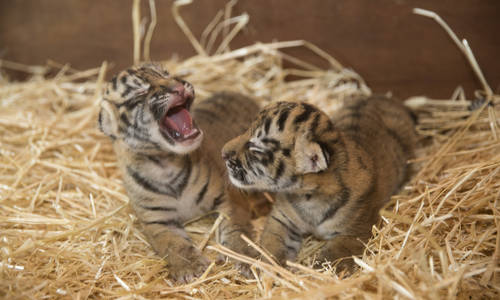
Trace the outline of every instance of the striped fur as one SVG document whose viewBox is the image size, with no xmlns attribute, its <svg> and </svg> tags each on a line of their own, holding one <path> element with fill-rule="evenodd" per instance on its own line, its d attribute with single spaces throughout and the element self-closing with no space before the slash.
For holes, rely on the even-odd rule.
<svg viewBox="0 0 500 300">
<path fill-rule="evenodd" d="M 232 183 L 241 188 L 276 192 L 276 201 L 268 219 L 260 241 L 261 245 L 271 253 L 281 265 L 295 258 L 300 248 L 304 235 L 310 234 L 327 241 L 319 256 L 319 260 L 332 260 L 362 253 L 362 242 L 370 237 L 371 227 L 378 219 L 378 211 L 399 188 L 406 178 L 407 169 L 406 162 L 412 155 L 416 139 L 413 120 L 409 111 L 396 101 L 381 96 L 368 99 L 359 98 L 346 100 L 342 109 L 330 117 L 314 106 L 304 103 L 282 102 L 271 104 L 264 109 L 244 134 L 233 139 L 224 146 L 223 153 Z M 344 260 L 343 267 L 350 266 L 349 260 Z"/>
<path fill-rule="evenodd" d="M 99 119 L 99 125 L 102 131 L 111 138 L 123 176 L 124 183 L 134 210 L 149 241 L 158 254 L 166 259 L 170 275 L 178 281 L 186 282 L 203 272 L 208 265 L 208 261 L 193 244 L 183 227 L 184 222 L 212 211 L 219 211 L 231 217 L 220 225 L 220 242 L 238 252 L 246 254 L 250 251 L 241 239 L 240 234 L 250 235 L 249 213 L 246 196 L 226 182 L 226 170 L 220 157 L 221 148 L 229 139 L 242 133 L 247 128 L 259 110 L 255 101 L 242 95 L 233 93 L 220 93 L 192 106 L 191 115 L 201 131 L 200 135 L 186 142 L 178 142 L 163 132 L 159 124 L 176 95 L 183 92 L 186 98 L 194 97 L 193 87 L 187 82 L 171 76 L 157 65 L 146 65 L 125 70 L 112 79 L 105 92 Z M 239 265 L 245 271 L 245 266 Z"/>
</svg>

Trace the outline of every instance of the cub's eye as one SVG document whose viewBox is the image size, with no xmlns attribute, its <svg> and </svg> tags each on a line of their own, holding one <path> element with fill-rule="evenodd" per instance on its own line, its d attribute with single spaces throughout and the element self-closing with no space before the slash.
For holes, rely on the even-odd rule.
<svg viewBox="0 0 500 300">
<path fill-rule="evenodd" d="M 265 150 L 255 144 L 251 142 L 247 142 L 246 146 L 249 151 L 254 154 L 260 154 L 265 152 Z"/>
<path fill-rule="evenodd" d="M 254 154 L 261 154 L 265 152 L 266 151 L 262 149 L 257 147 L 250 147 L 249 150 L 251 152 Z"/>
</svg>

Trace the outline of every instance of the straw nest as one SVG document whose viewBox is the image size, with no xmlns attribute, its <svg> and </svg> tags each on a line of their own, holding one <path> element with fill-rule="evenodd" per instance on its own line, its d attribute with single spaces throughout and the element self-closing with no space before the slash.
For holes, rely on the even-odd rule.
<svg viewBox="0 0 500 300">
<path fill-rule="evenodd" d="M 29 82 L 11 82 L 3 75 L 0 80 L 0 297 L 8 299 L 27 298 L 140 298 L 302 298 L 317 299 L 329 297 L 424 299 L 454 298 L 479 299 L 498 297 L 500 290 L 499 272 L 500 240 L 500 159 L 499 122 L 500 96 L 481 92 L 487 101 L 479 102 L 475 111 L 470 109 L 471 104 L 460 90 L 449 100 L 436 101 L 425 98 L 413 98 L 409 102 L 421 120 L 418 129 L 423 143 L 414 162 L 415 176 L 381 213 L 382 220 L 374 229 L 363 256 L 355 261 L 360 267 L 351 277 L 336 274 L 334 265 L 324 265 L 322 269 L 311 269 L 312 259 L 321 242 L 308 240 L 296 263 L 289 263 L 289 269 L 239 256 L 210 241 L 204 251 L 211 258 L 219 252 L 253 263 L 255 279 L 243 279 L 230 264 L 211 265 L 202 277 L 191 284 L 176 286 L 170 281 L 163 261 L 155 255 L 139 231 L 122 185 L 110 141 L 96 129 L 96 118 L 106 65 L 86 71 L 77 71 L 61 65 L 56 76 L 46 78 L 47 67 L 33 67 L 2 61 L 2 67 L 20 69 L 33 75 Z M 237 33 L 226 27 L 243 19 L 228 18 L 227 7 L 225 17 L 215 20 L 210 32 L 220 31 L 222 38 L 221 47 L 210 55 L 202 53 L 183 61 L 165 61 L 166 67 L 173 73 L 181 75 L 194 84 L 199 100 L 217 90 L 226 89 L 246 93 L 267 101 L 294 100 L 310 101 L 328 110 L 337 109 L 337 99 L 354 93 L 369 94 L 369 90 L 360 77 L 312 45 L 299 41 L 255 45 L 232 51 L 224 43 Z M 282 53 L 283 47 L 306 47 L 331 62 L 331 70 L 323 70 Z M 213 219 L 206 218 L 186 226 L 197 244 L 203 245 L 212 231 Z M 284 81 L 287 75 L 298 75 L 298 80 Z M 286 59 L 298 68 L 283 68 Z M 206 43 L 198 43 L 199 49 L 207 51 Z M 261 227 L 261 218 L 254 221 L 258 231 Z"/>
</svg>

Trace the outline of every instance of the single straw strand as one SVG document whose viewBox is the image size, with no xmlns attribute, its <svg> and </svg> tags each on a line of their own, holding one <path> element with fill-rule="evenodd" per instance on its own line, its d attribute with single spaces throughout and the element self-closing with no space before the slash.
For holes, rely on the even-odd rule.
<svg viewBox="0 0 500 300">
<path fill-rule="evenodd" d="M 465 38 L 462 43 L 460 41 L 456 35 L 453 31 L 447 24 L 439 15 L 432 11 L 427 10 L 418 8 L 414 8 L 413 13 L 434 19 L 448 34 L 452 39 L 465 56 L 469 62 L 476 75 L 480 81 L 487 96 L 487 99 L 490 100 L 493 94 L 490 87 L 486 81 L 482 72 Z"/>
<path fill-rule="evenodd" d="M 140 37 L 140 0 L 134 0 L 132 10 L 133 35 L 133 59 L 134 65 L 135 65 L 139 64 L 141 55 L 140 42 L 141 38 Z"/>
</svg>

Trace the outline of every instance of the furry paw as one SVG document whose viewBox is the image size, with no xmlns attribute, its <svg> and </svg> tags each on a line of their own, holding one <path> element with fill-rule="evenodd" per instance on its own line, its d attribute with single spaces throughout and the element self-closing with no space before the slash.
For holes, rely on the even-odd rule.
<svg viewBox="0 0 500 300">
<path fill-rule="evenodd" d="M 243 277 L 249 279 L 254 277 L 250 267 L 251 267 L 250 265 L 239 261 L 235 262 L 235 267 Z"/>
<path fill-rule="evenodd" d="M 205 257 L 198 251 L 190 251 L 193 253 L 186 253 L 181 256 L 177 257 L 171 257 L 168 266 L 169 275 L 172 279 L 178 283 L 183 284 L 189 283 L 201 275 L 202 275 L 209 265 L 210 261 Z"/>
<path fill-rule="evenodd" d="M 321 251 L 317 260 L 319 264 L 325 261 L 335 262 L 338 260 L 336 264 L 336 269 L 338 272 L 342 271 L 346 271 L 350 273 L 354 271 L 356 265 L 351 257 L 354 255 L 358 255 L 362 253 L 364 246 L 357 238 L 348 236 L 339 236 L 327 242 L 327 243 Z"/>
<path fill-rule="evenodd" d="M 229 258 L 229 262 L 233 263 L 235 268 L 238 270 L 240 274 L 246 278 L 253 278 L 253 274 L 250 268 L 250 265 L 246 263 L 233 259 Z M 252 258 L 256 258 L 260 256 L 259 255 L 257 251 L 252 248 L 248 247 L 247 247 L 243 249 L 245 250 L 236 251 L 239 253 Z M 227 257 L 223 254 L 219 254 L 216 259 L 216 263 L 219 264 L 223 263 L 226 261 Z"/>
</svg>

